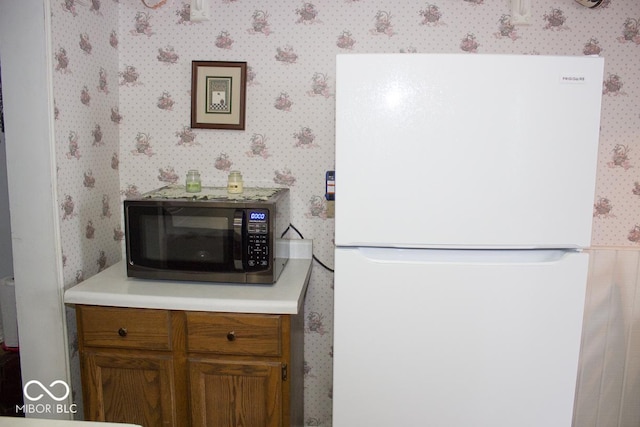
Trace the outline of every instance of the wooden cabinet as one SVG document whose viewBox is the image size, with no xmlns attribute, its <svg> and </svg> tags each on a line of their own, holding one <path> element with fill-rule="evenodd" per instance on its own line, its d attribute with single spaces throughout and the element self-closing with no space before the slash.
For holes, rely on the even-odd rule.
<svg viewBox="0 0 640 427">
<path fill-rule="evenodd" d="M 153 426 L 177 426 L 176 419 L 173 366 L 171 356 L 148 354 L 111 354 L 105 351 L 86 351 L 83 357 L 85 371 L 83 388 L 87 389 L 85 396 L 86 418 L 93 420 L 129 423 Z"/>
<path fill-rule="evenodd" d="M 253 426 L 278 427 L 283 425 L 282 406 L 282 396 L 281 365 L 274 362 L 237 362 L 221 360 L 193 359 L 189 363 L 192 427 Z"/>
<path fill-rule="evenodd" d="M 303 425 L 303 327 L 301 315 L 239 314 L 103 307 L 78 305 L 77 309 L 85 416 L 86 420 L 136 423 L 146 427 L 165 426 L 224 427 L 283 427 Z"/>
<path fill-rule="evenodd" d="M 78 325 L 85 419 L 90 420 L 132 423 L 147 426 L 186 426 L 179 411 L 177 390 L 185 388 L 181 375 L 180 353 L 173 351 L 181 345 L 179 322 L 172 322 L 173 313 L 168 311 L 89 306 L 77 306 Z"/>
</svg>

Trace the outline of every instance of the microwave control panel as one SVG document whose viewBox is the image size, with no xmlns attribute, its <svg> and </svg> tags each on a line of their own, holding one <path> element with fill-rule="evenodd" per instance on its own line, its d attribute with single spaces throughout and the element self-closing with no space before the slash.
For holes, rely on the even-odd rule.
<svg viewBox="0 0 640 427">
<path fill-rule="evenodd" d="M 269 244 L 268 240 L 269 224 L 269 214 L 267 210 L 253 209 L 248 212 L 247 232 L 248 236 L 247 243 L 247 264 L 250 269 L 260 270 L 269 268 Z"/>
</svg>

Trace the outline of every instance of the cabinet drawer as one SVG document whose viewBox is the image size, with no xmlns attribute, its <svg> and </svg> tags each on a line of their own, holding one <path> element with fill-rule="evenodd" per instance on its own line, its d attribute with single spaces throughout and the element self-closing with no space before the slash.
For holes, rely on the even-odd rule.
<svg viewBox="0 0 640 427">
<path fill-rule="evenodd" d="M 79 320 L 85 347 L 94 347 L 131 348 L 159 350 L 171 350 L 170 329 L 170 311 L 158 310 L 88 306 L 78 306 Z"/>
<path fill-rule="evenodd" d="M 230 355 L 269 356 L 281 356 L 281 316 L 277 315 L 241 314 L 228 314 L 197 312 L 187 312 L 187 347 L 190 352 L 207 352 Z"/>
</svg>

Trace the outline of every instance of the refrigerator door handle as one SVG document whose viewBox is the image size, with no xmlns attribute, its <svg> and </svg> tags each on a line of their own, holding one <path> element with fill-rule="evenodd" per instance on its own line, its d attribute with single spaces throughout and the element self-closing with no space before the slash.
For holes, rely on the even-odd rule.
<svg viewBox="0 0 640 427">
<path fill-rule="evenodd" d="M 477 264 L 525 264 L 558 263 L 574 255 L 582 252 L 574 249 L 547 249 L 525 250 L 475 250 L 409 249 L 362 247 L 352 249 L 358 251 L 362 257 L 377 263 L 406 263 L 410 264 L 421 263 L 434 263 L 441 264 L 454 263 Z"/>
</svg>

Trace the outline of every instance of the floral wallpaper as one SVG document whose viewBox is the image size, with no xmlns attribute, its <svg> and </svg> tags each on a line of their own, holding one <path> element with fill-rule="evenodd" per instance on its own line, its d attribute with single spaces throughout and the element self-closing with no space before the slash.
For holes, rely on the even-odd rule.
<svg viewBox="0 0 640 427">
<path fill-rule="evenodd" d="M 52 0 L 56 154 L 65 286 L 74 285 L 122 259 L 122 198 L 174 183 L 183 183 L 187 170 L 199 169 L 204 185 L 224 185 L 229 170 L 241 170 L 247 185 L 290 187 L 292 195 L 292 222 L 305 238 L 314 239 L 314 254 L 327 265 L 332 266 L 333 225 L 324 196 L 326 171 L 334 168 L 335 55 L 342 53 L 395 52 L 482 54 L 599 55 L 606 58 L 597 190 L 594 201 L 593 245 L 640 247 L 640 148 L 636 134 L 640 121 L 636 100 L 640 94 L 640 4 L 635 0 L 604 0 L 598 8 L 588 9 L 571 0 L 539 0 L 533 3 L 530 25 L 513 25 L 508 0 L 436 0 L 428 1 L 360 0 L 274 1 L 262 0 L 208 0 L 212 17 L 207 21 L 191 22 L 188 2 L 181 0 Z M 331 273 L 315 263 L 305 307 L 305 424 L 331 426 L 333 290 Z M 245 131 L 190 129 L 191 65 L 192 60 L 248 62 L 248 74 Z M 71 347 L 72 366 L 77 374 L 77 351 Z M 69 312 L 69 332 L 74 337 L 75 321 Z M 75 400 L 81 400 L 76 375 Z"/>
</svg>

